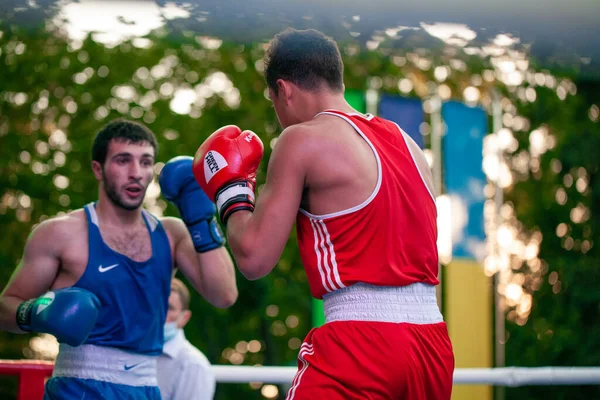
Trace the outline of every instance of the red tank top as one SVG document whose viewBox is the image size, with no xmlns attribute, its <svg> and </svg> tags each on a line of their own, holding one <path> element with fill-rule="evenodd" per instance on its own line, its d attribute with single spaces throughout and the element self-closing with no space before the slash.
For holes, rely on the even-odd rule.
<svg viewBox="0 0 600 400">
<path fill-rule="evenodd" d="M 408 136 L 393 122 L 370 115 L 346 114 L 338 111 L 328 110 L 320 114 L 334 115 L 345 120 L 361 135 L 374 152 L 378 167 L 378 181 L 372 194 L 363 203 L 349 209 L 325 215 L 314 215 L 300 208 L 297 218 L 297 236 L 300 253 L 307 275 L 312 295 L 317 298 L 322 298 L 324 294 L 360 282 L 380 286 L 405 286 L 417 282 L 438 285 L 438 267 L 436 209 L 435 198 L 426 185 L 407 143 Z"/>
</svg>

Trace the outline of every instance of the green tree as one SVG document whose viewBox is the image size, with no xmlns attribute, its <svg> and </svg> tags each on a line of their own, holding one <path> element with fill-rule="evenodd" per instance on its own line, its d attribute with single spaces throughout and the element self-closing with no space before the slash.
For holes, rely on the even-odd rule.
<svg viewBox="0 0 600 400">
<path fill-rule="evenodd" d="M 96 183 L 90 171 L 90 148 L 94 133 L 112 118 L 125 117 L 143 122 L 156 133 L 160 143 L 158 160 L 163 162 L 176 155 L 192 154 L 207 136 L 223 125 L 234 124 L 257 132 L 265 144 L 265 157 L 258 175 L 259 192 L 272 146 L 280 129 L 265 92 L 261 61 L 264 49 L 261 43 L 220 42 L 188 33 L 169 35 L 161 31 L 142 41 L 131 41 L 109 48 L 88 39 L 80 43 L 70 43 L 55 32 L 39 29 L 28 30 L 5 24 L 0 26 L 0 203 L 0 225 L 5 234 L 0 236 L 0 287 L 4 287 L 21 256 L 24 243 L 33 225 L 41 220 L 80 207 L 96 198 Z M 417 37 L 406 50 L 391 46 L 368 52 L 354 42 L 342 45 L 347 88 L 376 90 L 397 94 L 399 81 L 406 78 L 413 82 L 413 88 L 404 94 L 426 97 L 440 86 L 434 79 L 435 66 L 456 65 L 445 84 L 452 93 L 461 93 L 469 85 L 478 86 L 483 94 L 496 87 L 533 128 L 545 125 L 556 141 L 555 146 L 540 157 L 539 167 L 514 172 L 518 182 L 507 190 L 507 198 L 513 205 L 523 231 L 540 231 L 543 238 L 540 251 L 543 267 L 536 276 L 523 262 L 524 290 L 535 294 L 530 319 L 508 318 L 507 365 L 598 365 L 600 351 L 599 298 L 594 286 L 598 280 L 597 234 L 600 185 L 598 176 L 599 140 L 597 83 L 577 82 L 577 96 L 570 94 L 564 101 L 557 97 L 556 89 L 536 88 L 536 102 L 521 101 L 517 89 L 504 86 L 499 80 L 481 80 L 491 68 L 487 59 L 444 51 L 440 44 L 424 51 Z M 193 319 L 186 329 L 189 339 L 206 353 L 212 364 L 294 365 L 300 342 L 311 327 L 311 302 L 293 231 L 283 254 L 272 275 L 253 283 L 239 276 L 240 300 L 229 310 L 216 310 L 194 293 L 192 300 Z M 599 398 L 598 387 L 535 388 L 510 389 L 510 398 L 581 398 Z M 0 332 L 0 358 L 22 358 L 32 335 L 13 335 Z M 260 385 L 222 385 L 217 386 L 217 399 L 260 398 Z M 162 200 L 150 198 L 147 205 L 168 215 L 177 215 L 176 209 Z M 519 145 L 511 160 L 530 146 L 527 128 L 515 134 Z M 14 393 L 14 384 L 0 385 L 0 394 L 7 398 Z M 557 201 L 557 192 L 561 187 L 568 199 Z"/>
<path fill-rule="evenodd" d="M 595 82 L 578 81 L 578 95 L 563 102 L 549 89 L 539 95 L 539 100 L 524 107 L 523 112 L 531 118 L 532 126 L 546 124 L 556 139 L 556 146 L 542 157 L 539 169 L 517 184 L 507 196 L 514 203 L 517 216 L 526 227 L 538 229 L 543 235 L 540 254 L 544 261 L 543 282 L 534 294 L 533 309 L 525 326 L 508 324 L 507 362 L 511 365 L 528 366 L 600 366 L 600 293 L 597 289 L 600 276 L 597 239 L 600 216 L 600 181 L 599 166 L 600 144 L 600 127 L 598 123 L 599 84 Z M 506 398 L 588 399 L 600 397 L 600 386 L 564 387 L 539 386 L 510 389 Z"/>
</svg>

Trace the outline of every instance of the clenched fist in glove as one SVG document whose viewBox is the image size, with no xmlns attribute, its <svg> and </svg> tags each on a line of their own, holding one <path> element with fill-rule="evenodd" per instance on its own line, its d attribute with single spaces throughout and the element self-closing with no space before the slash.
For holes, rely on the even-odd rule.
<svg viewBox="0 0 600 400">
<path fill-rule="evenodd" d="M 168 161 L 163 168 L 159 177 L 159 182 L 163 196 L 177 206 L 181 217 L 188 229 L 197 252 L 202 253 L 224 246 L 225 240 L 222 232 L 215 217 L 215 206 L 194 179 L 192 169 L 193 157 L 185 156 L 178 156 Z"/>
<path fill-rule="evenodd" d="M 252 131 L 242 131 L 238 126 L 229 125 L 221 128 L 213 133 L 200 147 L 196 153 L 193 163 L 193 172 L 196 180 L 208 197 L 215 202 L 221 220 L 225 225 L 230 215 L 236 211 L 245 210 L 253 211 L 255 202 L 256 173 L 264 152 L 264 147 L 259 137 Z"/>
</svg>

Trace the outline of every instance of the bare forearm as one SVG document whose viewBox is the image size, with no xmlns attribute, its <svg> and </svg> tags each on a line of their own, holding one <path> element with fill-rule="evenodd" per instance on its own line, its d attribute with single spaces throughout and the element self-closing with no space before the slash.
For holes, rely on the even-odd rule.
<svg viewBox="0 0 600 400">
<path fill-rule="evenodd" d="M 247 259 L 251 257 L 253 246 L 248 244 L 249 239 L 254 237 L 251 231 L 250 220 L 253 215 L 251 212 L 241 211 L 231 215 L 228 221 L 227 228 L 227 235 L 228 243 L 238 267 L 241 269 L 247 264 Z"/>
<path fill-rule="evenodd" d="M 234 304 L 237 299 L 238 295 L 234 265 L 228 252 L 224 247 L 223 247 L 203 253 L 197 253 L 198 260 L 201 266 L 201 275 L 199 292 L 215 307 L 226 308 Z"/>
<path fill-rule="evenodd" d="M 282 246 L 276 243 L 278 239 L 275 234 L 271 234 L 266 223 L 263 223 L 260 214 L 247 212 L 236 212 L 230 217 L 227 227 L 227 233 L 228 241 L 238 268 L 247 279 L 254 280 L 261 278 L 269 273 L 277 262 L 281 254 Z"/>
<path fill-rule="evenodd" d="M 0 330 L 5 331 L 16 333 L 24 333 L 17 325 L 16 315 L 18 307 L 24 300 L 16 297 L 6 296 L 2 295 L 4 296 L 0 296 Z"/>
</svg>

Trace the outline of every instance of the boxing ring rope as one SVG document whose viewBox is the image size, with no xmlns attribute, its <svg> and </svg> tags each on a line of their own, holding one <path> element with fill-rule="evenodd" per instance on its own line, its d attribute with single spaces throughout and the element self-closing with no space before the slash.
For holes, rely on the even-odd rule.
<svg viewBox="0 0 600 400">
<path fill-rule="evenodd" d="M 455 370 L 453 382 L 459 384 L 492 385 L 513 387 L 531 385 L 600 385 L 600 367 L 537 367 L 533 368 L 517 367 L 506 367 L 504 368 L 459 368 Z M 33 360 L 0 360 L 0 375 L 15 375 L 19 377 L 19 392 L 17 400 L 35 400 L 42 399 L 45 379 L 51 376 L 53 367 L 53 362 Z M 218 383 L 245 383 L 256 382 L 276 384 L 290 384 L 297 370 L 297 367 L 247 366 L 214 365 L 213 369 Z"/>
<path fill-rule="evenodd" d="M 503 368 L 459 368 L 455 370 L 453 384 L 479 384 L 515 387 L 529 385 L 591 385 L 600 384 L 600 367 L 538 367 L 534 368 L 516 367 L 507 367 Z M 240 383 L 257 382 L 279 384 L 286 384 L 291 382 L 297 370 L 297 367 L 274 367 L 262 366 L 258 367 L 248 366 L 229 366 L 213 365 L 217 381 L 223 383 Z"/>
</svg>

